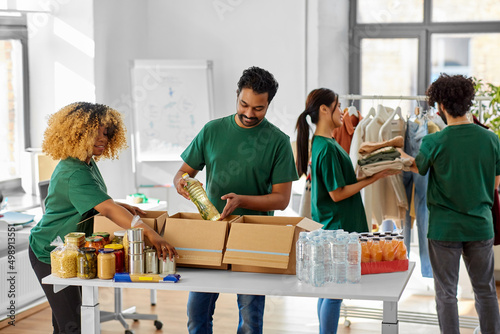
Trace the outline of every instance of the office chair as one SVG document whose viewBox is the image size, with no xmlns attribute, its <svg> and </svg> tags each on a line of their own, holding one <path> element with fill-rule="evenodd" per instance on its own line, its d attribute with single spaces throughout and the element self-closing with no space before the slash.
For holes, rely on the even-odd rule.
<svg viewBox="0 0 500 334">
<path fill-rule="evenodd" d="M 125 321 L 125 319 L 133 319 L 134 321 L 143 320 L 153 320 L 155 326 L 158 330 L 162 328 L 163 324 L 158 320 L 158 316 L 155 314 L 142 314 L 136 313 L 136 307 L 134 306 L 124 310 L 123 309 L 122 288 L 114 288 L 114 312 L 100 310 L 100 321 L 101 323 L 112 320 L 117 320 L 122 324 L 125 329 L 125 334 L 133 334 L 133 331 L 129 329 L 129 325 Z M 47 197 L 50 180 L 40 181 L 38 184 L 40 203 L 43 213 L 45 213 L 45 198 Z M 151 304 L 152 306 L 156 305 L 156 290 L 151 289 Z"/>
</svg>

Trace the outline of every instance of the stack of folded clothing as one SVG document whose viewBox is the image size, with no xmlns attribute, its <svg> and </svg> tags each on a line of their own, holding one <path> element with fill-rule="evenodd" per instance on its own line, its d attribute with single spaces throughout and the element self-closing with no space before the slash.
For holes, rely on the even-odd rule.
<svg viewBox="0 0 500 334">
<path fill-rule="evenodd" d="M 406 158 L 402 158 L 400 153 L 396 148 L 402 148 L 404 144 L 404 140 L 402 136 L 398 136 L 388 141 L 374 143 L 372 142 L 365 142 L 360 146 L 359 151 L 361 158 L 358 162 L 359 167 L 358 172 L 358 177 L 370 176 L 387 169 L 409 171 L 412 161 Z"/>
</svg>

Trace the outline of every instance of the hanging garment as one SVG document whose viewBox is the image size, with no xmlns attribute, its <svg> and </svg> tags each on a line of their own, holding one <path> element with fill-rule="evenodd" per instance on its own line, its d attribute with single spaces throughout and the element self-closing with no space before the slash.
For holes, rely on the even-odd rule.
<svg viewBox="0 0 500 334">
<path fill-rule="evenodd" d="M 342 126 L 333 130 L 333 137 L 349 155 L 352 140 L 354 132 L 356 127 L 362 119 L 361 115 L 357 116 L 355 115 L 351 115 L 344 111 L 344 114 Z"/>
<path fill-rule="evenodd" d="M 357 166 L 358 166 L 357 162 L 361 157 L 359 153 L 359 148 L 364 141 L 365 135 L 365 130 L 367 126 L 372 120 L 374 118 L 375 114 L 374 108 L 372 108 L 366 117 L 361 120 L 356 127 L 352 138 L 349 155 L 353 164 L 353 167 L 356 173 L 357 171 Z M 363 194 L 364 190 L 362 190 L 362 198 Z"/>
<path fill-rule="evenodd" d="M 428 211 L 426 203 L 426 197 L 428 178 L 428 174 L 423 176 L 417 173 L 409 172 L 403 172 L 403 183 L 405 187 L 407 196 L 409 201 L 413 201 L 415 209 L 419 246 L 419 252 L 421 267 L 421 273 L 423 277 L 433 277 L 429 256 L 427 237 L 428 223 Z M 422 139 L 428 132 L 426 119 L 418 120 L 420 124 L 408 120 L 407 127 L 405 145 L 404 151 L 409 155 L 415 157 L 419 151 Z M 410 254 L 410 248 L 412 220 L 410 214 L 410 210 L 407 210 L 403 226 L 404 241 L 407 248 L 408 254 Z"/>
<path fill-rule="evenodd" d="M 365 135 L 365 142 L 371 142 L 371 146 L 367 143 L 362 144 L 359 151 L 361 153 L 369 153 L 383 146 L 377 146 L 376 144 L 379 140 L 379 132 L 382 126 L 389 118 L 389 117 L 394 110 L 386 108 L 382 105 L 378 105 L 376 114 L 372 121 L 366 126 Z M 380 225 L 382 221 L 382 211 L 380 194 L 384 192 L 384 190 L 378 182 L 376 182 L 364 188 L 364 201 L 365 211 L 369 227 L 372 227 L 374 222 Z M 384 145 L 387 146 L 396 146 L 394 145 Z M 364 150 L 368 147 L 368 151 Z"/>
<path fill-rule="evenodd" d="M 396 220 L 399 226 L 401 226 L 401 222 L 404 218 L 409 206 L 407 197 L 403 183 L 403 179 L 401 174 L 393 175 L 381 180 L 381 184 L 385 185 L 386 192 L 381 201 L 383 214 L 383 218 Z M 406 123 L 403 118 L 400 107 L 398 106 L 381 128 L 379 132 L 379 141 L 386 141 L 398 137 L 402 138 L 405 135 Z"/>
</svg>

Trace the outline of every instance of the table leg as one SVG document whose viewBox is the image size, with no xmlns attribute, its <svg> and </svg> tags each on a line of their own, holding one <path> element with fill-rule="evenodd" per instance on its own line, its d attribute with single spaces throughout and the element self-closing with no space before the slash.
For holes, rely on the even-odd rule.
<svg viewBox="0 0 500 334">
<path fill-rule="evenodd" d="M 398 306 L 397 302 L 393 302 L 383 301 L 383 310 L 382 333 L 385 334 L 398 334 Z"/>
<path fill-rule="evenodd" d="M 98 299 L 98 287 L 86 286 L 82 286 L 82 295 L 81 318 L 81 332 L 87 334 L 100 334 L 100 313 Z"/>
</svg>

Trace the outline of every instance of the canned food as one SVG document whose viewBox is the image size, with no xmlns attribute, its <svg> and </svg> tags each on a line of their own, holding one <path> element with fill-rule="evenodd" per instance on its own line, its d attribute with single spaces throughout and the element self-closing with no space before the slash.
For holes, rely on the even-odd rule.
<svg viewBox="0 0 500 334">
<path fill-rule="evenodd" d="M 139 242 L 144 241 L 143 236 L 143 229 L 141 228 L 132 228 L 127 230 L 127 235 L 129 243 L 130 242 Z"/>
<path fill-rule="evenodd" d="M 157 261 L 159 261 L 159 273 L 162 275 L 175 274 L 176 272 L 176 259 L 175 257 L 171 260 L 168 256 L 164 262 L 161 258 Z"/>
<path fill-rule="evenodd" d="M 143 241 L 137 242 L 130 242 L 129 240 L 128 247 L 128 253 L 132 255 L 133 254 L 143 254 L 144 250 L 144 243 Z"/>
<path fill-rule="evenodd" d="M 143 254 L 129 254 L 129 273 L 132 274 L 143 274 L 144 272 L 144 259 Z"/>
<path fill-rule="evenodd" d="M 145 272 L 145 273 L 150 274 L 157 274 L 158 272 L 158 258 L 156 252 L 156 250 L 152 248 L 146 248 L 144 252 Z"/>
</svg>

